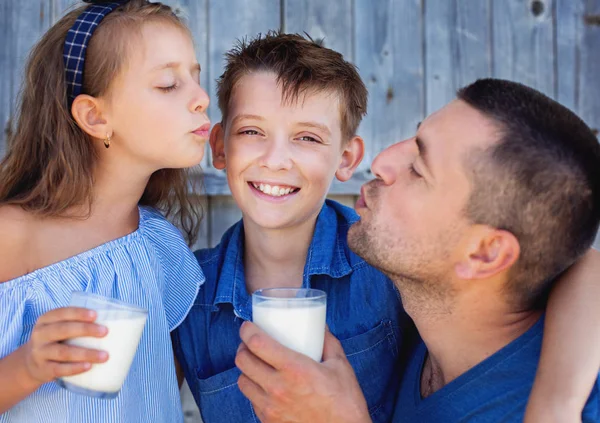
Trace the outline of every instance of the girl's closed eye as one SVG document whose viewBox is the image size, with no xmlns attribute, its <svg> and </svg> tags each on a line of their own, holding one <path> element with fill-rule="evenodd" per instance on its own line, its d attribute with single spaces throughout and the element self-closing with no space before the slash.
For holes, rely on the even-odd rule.
<svg viewBox="0 0 600 423">
<path fill-rule="evenodd" d="M 160 90 L 164 92 L 170 92 L 178 88 L 178 84 L 176 83 L 173 84 L 168 86 L 166 86 L 156 87 Z"/>
</svg>

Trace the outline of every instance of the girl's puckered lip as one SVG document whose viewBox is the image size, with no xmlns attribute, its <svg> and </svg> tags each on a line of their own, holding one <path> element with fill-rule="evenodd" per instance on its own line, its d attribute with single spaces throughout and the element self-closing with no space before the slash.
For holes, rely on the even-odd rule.
<svg viewBox="0 0 600 423">
<path fill-rule="evenodd" d="M 210 122 L 208 122 L 199 127 L 193 131 L 192 132 L 197 135 L 202 136 L 207 136 L 210 132 Z"/>
</svg>

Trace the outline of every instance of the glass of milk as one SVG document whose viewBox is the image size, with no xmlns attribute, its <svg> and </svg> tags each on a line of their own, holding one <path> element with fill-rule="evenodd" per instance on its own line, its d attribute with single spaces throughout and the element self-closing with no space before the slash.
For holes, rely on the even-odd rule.
<svg viewBox="0 0 600 423">
<path fill-rule="evenodd" d="M 252 295 L 252 304 L 253 322 L 281 344 L 293 350 L 306 355 L 316 361 L 320 362 L 322 357 L 326 322 L 326 293 L 320 290 L 299 288 L 270 288 L 256 291 Z"/>
<path fill-rule="evenodd" d="M 110 358 L 105 363 L 93 364 L 90 370 L 77 375 L 64 377 L 57 379 L 57 383 L 70 391 L 99 398 L 109 399 L 117 396 L 128 373 L 140 340 L 147 318 L 147 310 L 110 298 L 85 292 L 74 292 L 71 299 L 70 306 L 86 308 L 96 311 L 97 317 L 95 323 L 108 327 L 108 332 L 103 338 L 87 337 L 74 338 L 64 342 L 67 344 L 87 348 L 106 351 Z"/>
</svg>

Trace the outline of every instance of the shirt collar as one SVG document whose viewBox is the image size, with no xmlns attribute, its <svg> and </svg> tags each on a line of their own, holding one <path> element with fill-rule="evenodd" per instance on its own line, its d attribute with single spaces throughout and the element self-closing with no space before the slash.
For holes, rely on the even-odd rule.
<svg viewBox="0 0 600 423">
<path fill-rule="evenodd" d="M 244 260 L 244 239 L 243 220 L 238 221 L 229 233 L 229 237 L 223 240 L 226 244 L 224 254 L 225 254 L 218 282 L 214 305 L 227 304 L 232 304 L 235 315 L 246 320 L 251 320 L 251 297 L 247 292 L 245 283 Z"/>
<path fill-rule="evenodd" d="M 309 248 L 306 262 L 304 275 L 305 281 L 310 279 L 313 275 L 327 275 L 333 278 L 341 278 L 351 273 L 352 268 L 349 262 L 347 242 L 347 228 L 358 219 L 352 210 L 331 201 L 327 200 L 323 206 L 318 216 L 311 244 Z"/>
<path fill-rule="evenodd" d="M 346 236 L 348 227 L 358 219 L 354 211 L 327 199 L 318 215 L 312 240 L 308 251 L 303 278 L 303 287 L 311 288 L 310 280 L 313 275 L 327 275 L 335 279 L 343 277 L 351 273 L 352 268 L 349 262 Z M 251 297 L 246 290 L 244 266 L 244 238 L 243 221 L 239 220 L 222 241 L 225 255 L 218 282 L 214 305 L 231 303 L 237 316 L 247 320 L 251 320 Z"/>
</svg>

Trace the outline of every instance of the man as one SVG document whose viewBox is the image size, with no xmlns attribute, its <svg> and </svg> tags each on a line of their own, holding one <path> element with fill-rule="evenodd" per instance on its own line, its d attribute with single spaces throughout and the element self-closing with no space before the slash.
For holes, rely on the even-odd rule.
<svg viewBox="0 0 600 423">
<path fill-rule="evenodd" d="M 404 347 L 407 357 L 393 422 L 521 421 L 535 376 L 541 345 L 544 318 L 543 304 L 553 281 L 591 247 L 600 219 L 600 147 L 591 130 L 569 110 L 532 89 L 516 83 L 489 79 L 481 80 L 460 90 L 456 100 L 424 120 L 415 137 L 390 147 L 376 158 L 371 168 L 378 178 L 365 186 L 356 207 L 362 219 L 349 230 L 348 243 L 353 250 L 392 279 L 402 296 L 404 306 L 421 335 Z M 327 333 L 323 363 L 310 367 L 301 360 L 289 360 L 289 354 L 266 338 L 251 324 L 241 329 L 242 343 L 236 362 L 243 374 L 238 383 L 265 421 L 369 421 L 364 401 L 338 343 Z M 583 421 L 600 421 L 600 407 L 597 382 L 582 414 Z"/>
</svg>

